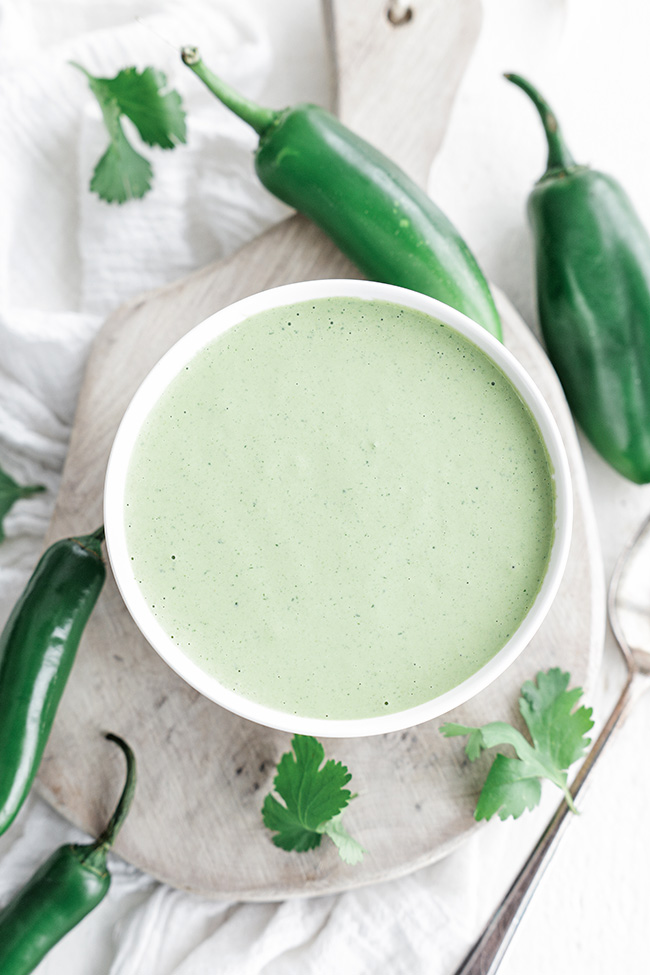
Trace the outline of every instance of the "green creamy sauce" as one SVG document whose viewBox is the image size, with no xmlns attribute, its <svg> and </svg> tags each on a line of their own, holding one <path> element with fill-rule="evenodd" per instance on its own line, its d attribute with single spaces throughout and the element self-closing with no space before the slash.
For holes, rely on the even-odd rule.
<svg viewBox="0 0 650 975">
<path fill-rule="evenodd" d="M 341 298 L 316 300 L 259 313 L 228 331 L 199 353 L 171 383 L 142 427 L 127 474 L 126 539 L 142 594 L 165 630 L 189 658 L 232 690 L 265 705 L 298 715 L 341 719 L 375 716 L 416 706 L 464 681 L 499 651 L 527 613 L 545 576 L 554 532 L 555 496 L 550 462 L 536 422 L 505 375 L 469 340 L 424 314 L 386 302 Z"/>
</svg>

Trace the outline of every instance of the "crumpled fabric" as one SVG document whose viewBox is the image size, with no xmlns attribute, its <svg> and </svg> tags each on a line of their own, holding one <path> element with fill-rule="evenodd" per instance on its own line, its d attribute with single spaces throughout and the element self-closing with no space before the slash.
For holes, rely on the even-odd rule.
<svg viewBox="0 0 650 975">
<path fill-rule="evenodd" d="M 228 112 L 218 112 L 215 100 L 181 64 L 177 50 L 160 38 L 207 38 L 204 55 L 219 61 L 220 69 L 251 98 L 257 96 L 269 74 L 272 58 L 269 40 L 256 15 L 244 5 L 212 4 L 203 0 L 141 4 L 6 0 L 0 8 L 0 113 L 4 134 L 2 157 L 3 208 L 0 235 L 0 464 L 20 482 L 44 484 L 48 490 L 28 504 L 16 505 L 6 522 L 8 541 L 1 554 L 2 580 L 0 607 L 4 619 L 38 553 L 53 508 L 84 367 L 91 342 L 107 315 L 132 296 L 171 282 L 230 253 L 280 219 L 288 211 L 253 179 L 252 157 L 255 135 Z M 188 142 L 171 152 L 141 147 L 154 166 L 154 188 L 142 201 L 110 207 L 87 190 L 92 170 L 108 144 L 99 108 L 74 60 L 98 76 L 113 76 L 122 66 L 156 64 L 182 94 L 187 114 Z"/>
<path fill-rule="evenodd" d="M 168 0 L 164 2 L 121 0 L 5 0 L 0 3 L 0 104 L 2 212 L 0 219 L 0 464 L 20 482 L 44 484 L 47 491 L 15 506 L 6 520 L 7 539 L 0 549 L 0 616 L 4 621 L 36 563 L 54 505 L 84 366 L 93 339 L 107 315 L 132 296 L 166 284 L 232 252 L 289 212 L 257 183 L 252 170 L 253 133 L 227 112 L 218 110 L 214 99 L 178 61 L 178 45 L 200 41 L 205 58 L 248 96 L 267 96 L 267 85 L 291 93 L 291 59 L 282 64 L 282 82 L 278 85 L 277 34 L 263 0 Z M 442 862 L 389 882 L 336 895 L 274 903 L 225 903 L 206 900 L 158 883 L 111 854 L 112 887 L 106 900 L 49 954 L 38 971 L 48 975 L 213 975 L 329 975 L 333 969 L 345 975 L 443 975 L 457 965 L 544 819 L 540 817 L 525 827 L 493 823 Z M 120 207 L 105 205 L 87 190 L 91 172 L 107 143 L 98 108 L 83 76 L 68 63 L 76 60 L 96 75 L 113 76 L 122 66 L 156 64 L 182 94 L 188 114 L 188 145 L 169 152 L 144 147 L 155 168 L 154 190 L 143 200 Z M 0 906 L 5 903 L 49 853 L 62 843 L 88 841 L 33 793 L 10 830 L 0 840 Z M 311 78 L 313 100 L 324 100 L 326 71 L 317 59 L 319 40 L 297 46 L 293 36 L 318 22 L 318 0 L 283 0 L 274 14 L 286 21 L 285 52 L 293 47 L 303 78 Z M 542 18 L 534 2 L 520 21 L 551 41 L 561 26 L 562 4 L 550 3 L 550 17 Z M 437 174 L 444 191 L 445 166 Z"/>
</svg>

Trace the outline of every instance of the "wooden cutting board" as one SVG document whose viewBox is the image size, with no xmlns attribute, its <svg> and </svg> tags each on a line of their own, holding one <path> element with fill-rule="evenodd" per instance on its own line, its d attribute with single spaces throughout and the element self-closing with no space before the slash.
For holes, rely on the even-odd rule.
<svg viewBox="0 0 650 975">
<path fill-rule="evenodd" d="M 476 828 L 472 814 L 487 762 L 468 765 L 460 742 L 441 739 L 438 721 L 378 738 L 325 741 L 326 753 L 350 766 L 357 797 L 345 815 L 346 826 L 368 851 L 362 865 L 344 866 L 331 845 L 306 854 L 288 854 L 274 847 L 260 817 L 262 798 L 271 787 L 276 762 L 289 745 L 290 735 L 264 729 L 204 700 L 173 673 L 147 645 L 128 616 L 110 574 L 83 640 L 39 774 L 39 790 L 60 812 L 89 833 L 100 831 L 123 781 L 121 757 L 100 735 L 109 729 L 129 739 L 139 759 L 139 781 L 134 807 L 115 847 L 120 856 L 177 887 L 228 899 L 269 900 L 331 892 L 396 876 L 439 858 Z M 170 345 L 195 324 L 225 304 L 262 289 L 295 280 L 357 276 L 355 270 L 316 229 L 301 217 L 293 217 L 248 245 L 229 260 L 125 306 L 106 322 L 90 355 L 57 504 L 47 541 L 93 529 L 101 522 L 103 477 L 112 439 L 126 405 L 144 375 Z M 327 6 L 338 75 L 338 107 L 343 120 L 373 140 L 422 181 L 442 135 L 453 95 L 477 34 L 480 10 L 474 0 L 420 0 L 413 18 L 396 27 L 388 21 L 384 0 L 337 0 Z M 557 664 L 571 671 L 575 681 L 589 689 L 598 665 L 604 618 L 604 592 L 584 472 L 572 422 L 554 372 L 526 326 L 500 295 L 507 344 L 527 367 L 547 398 L 563 433 L 574 478 L 576 516 L 569 564 L 553 610 L 529 648 L 501 679 L 450 717 L 471 724 L 515 717 L 519 686 L 538 671 Z"/>
</svg>

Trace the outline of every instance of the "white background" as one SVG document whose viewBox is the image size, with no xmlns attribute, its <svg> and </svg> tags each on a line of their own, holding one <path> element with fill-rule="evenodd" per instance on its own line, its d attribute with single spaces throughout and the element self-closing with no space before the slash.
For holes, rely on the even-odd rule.
<svg viewBox="0 0 650 975">
<path fill-rule="evenodd" d="M 0 602 L 5 617 L 37 557 L 53 504 L 88 343 L 108 312 L 136 291 L 174 279 L 241 244 L 285 212 L 256 187 L 249 166 L 250 144 L 231 121 L 219 117 L 179 72 L 175 53 L 154 45 L 132 19 L 138 13 L 175 38 L 190 23 L 195 34 L 178 42 L 218 35 L 224 74 L 268 103 L 327 99 L 326 59 L 317 0 L 250 0 L 231 11 L 226 2 L 147 3 L 58 0 L 5 0 L 0 5 L 0 115 L 4 140 L 0 160 L 4 196 L 0 225 L 0 462 L 19 479 L 44 481 L 50 489 L 7 519 L 8 540 L 0 550 Z M 629 0 L 485 0 L 483 31 L 455 104 L 447 137 L 430 173 L 429 190 L 465 236 L 489 276 L 535 328 L 531 247 L 525 216 L 526 196 L 545 165 L 540 123 L 524 95 L 501 78 L 503 71 L 517 71 L 536 81 L 556 109 L 575 157 L 618 176 L 650 227 L 650 62 L 647 55 L 650 6 Z M 49 955 L 39 970 L 45 975 L 171 975 L 228 972 L 280 975 L 295 972 L 451 974 L 554 808 L 555 796 L 546 789 L 542 809 L 515 822 L 490 824 L 447 861 L 412 877 L 355 894 L 284 905 L 213 905 L 162 888 L 114 860 L 114 886 L 107 900 Z M 605 753 L 592 782 L 501 966 L 502 975 L 645 973 L 650 864 L 650 841 L 646 825 L 650 794 L 646 742 L 650 742 L 650 700 L 644 700 Z M 66 62 L 71 56 L 107 75 L 130 63 L 155 63 L 167 70 L 185 96 L 193 121 L 193 157 L 212 167 L 201 184 L 189 155 L 156 156 L 157 191 L 128 211 L 103 208 L 86 190 L 89 169 L 104 145 L 95 108 Z M 585 444 L 584 455 L 597 518 L 607 580 L 620 550 L 650 509 L 650 488 L 633 486 L 614 473 Z M 6 900 L 51 849 L 77 834 L 34 797 L 0 843 L 0 904 Z M 616 650 L 608 634 L 600 680 L 590 700 L 601 723 L 623 680 Z M 216 131 L 226 172 L 225 182 L 213 157 Z"/>
</svg>

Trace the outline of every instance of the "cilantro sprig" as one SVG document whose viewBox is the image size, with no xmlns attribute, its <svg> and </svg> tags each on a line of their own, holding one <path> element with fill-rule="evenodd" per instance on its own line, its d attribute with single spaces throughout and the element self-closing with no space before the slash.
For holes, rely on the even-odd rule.
<svg viewBox="0 0 650 975">
<path fill-rule="evenodd" d="M 0 542 L 4 541 L 5 537 L 4 526 L 4 519 L 14 505 L 18 500 L 27 498 L 37 493 L 40 493 L 46 490 L 43 485 L 22 485 L 18 483 L 7 473 L 0 466 Z"/>
<path fill-rule="evenodd" d="M 361 860 L 365 851 L 346 831 L 341 822 L 342 811 L 354 797 L 346 787 L 352 776 L 343 764 L 330 759 L 321 766 L 325 756 L 322 744 L 312 736 L 295 735 L 292 740 L 292 751 L 284 753 L 279 762 L 273 784 L 284 805 L 271 792 L 265 797 L 262 809 L 263 823 L 276 834 L 273 838 L 274 844 L 285 850 L 304 852 L 320 845 L 323 835 L 328 835 L 337 846 L 340 857 L 348 864 L 355 864 Z"/>
<path fill-rule="evenodd" d="M 519 707 L 532 739 L 532 745 L 521 732 L 505 722 L 492 722 L 476 729 L 448 722 L 439 729 L 447 737 L 469 735 L 465 751 L 471 761 L 477 759 L 483 750 L 505 744 L 513 747 L 516 757 L 508 757 L 500 753 L 495 757 L 479 797 L 474 818 L 488 820 L 497 812 L 502 821 L 511 816 L 516 819 L 527 809 L 533 809 L 541 799 L 541 779 L 548 779 L 561 789 L 571 810 L 577 812 L 569 789 L 567 771 L 574 762 L 583 757 L 590 743 L 586 735 L 593 725 L 591 708 L 583 706 L 573 710 L 582 694 L 582 688 L 566 690 L 571 676 L 557 668 L 536 674 L 536 681 L 527 681 L 522 685 Z"/>
<path fill-rule="evenodd" d="M 86 76 L 91 90 L 97 99 L 110 140 L 108 148 L 97 163 L 89 188 L 107 202 L 121 204 L 132 198 L 141 198 L 150 190 L 153 173 L 151 165 L 130 143 L 123 129 L 122 118 L 126 116 L 134 125 L 145 144 L 168 150 L 186 141 L 186 126 L 181 97 L 175 90 L 167 90 L 167 79 L 164 73 L 150 66 L 139 72 L 134 66 L 123 69 L 113 78 L 95 77 L 79 64 L 70 62 Z"/>
</svg>

